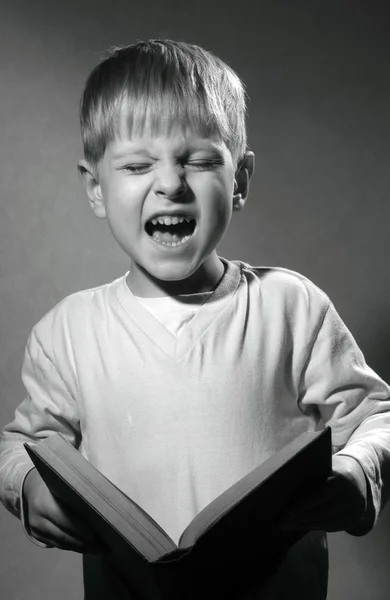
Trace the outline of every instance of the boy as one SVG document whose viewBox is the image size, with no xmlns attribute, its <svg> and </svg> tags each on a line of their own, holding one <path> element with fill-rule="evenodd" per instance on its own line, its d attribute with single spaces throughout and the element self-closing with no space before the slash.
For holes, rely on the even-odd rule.
<svg viewBox="0 0 390 600">
<path fill-rule="evenodd" d="M 383 506 L 385 471 L 390 463 L 390 389 L 370 368 L 326 295 L 306 278 L 287 269 L 255 267 L 219 257 L 215 249 L 227 230 L 233 211 L 244 208 L 254 167 L 254 155 L 246 149 L 245 98 L 242 82 L 226 64 L 195 45 L 155 39 L 112 51 L 91 73 L 82 97 L 81 120 L 85 157 L 78 165 L 95 216 L 107 220 L 114 237 L 132 261 L 129 273 L 109 284 L 74 294 L 59 303 L 34 328 L 28 341 L 22 375 L 27 394 L 2 436 L 0 467 L 2 503 L 22 521 L 27 535 L 38 545 L 84 552 L 85 597 L 89 600 L 120 597 L 119 584 L 97 566 L 98 544 L 92 533 L 48 492 L 23 448 L 23 441 L 37 442 L 54 432 L 61 432 L 85 457 L 150 514 L 175 541 L 194 516 L 215 497 L 302 432 L 332 426 L 333 472 L 320 492 L 293 510 L 285 528 L 304 528 L 308 534 L 291 549 L 260 596 L 274 600 L 289 597 L 314 600 L 326 598 L 327 558 L 325 531 L 347 530 L 357 536 L 372 530 Z M 255 585 L 250 598 L 260 598 Z"/>
</svg>

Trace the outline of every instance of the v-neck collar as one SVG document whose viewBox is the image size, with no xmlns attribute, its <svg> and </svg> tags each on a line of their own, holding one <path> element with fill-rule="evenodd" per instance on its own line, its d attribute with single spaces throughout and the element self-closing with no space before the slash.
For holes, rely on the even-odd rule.
<svg viewBox="0 0 390 600">
<path fill-rule="evenodd" d="M 238 287 L 241 276 L 241 270 L 238 263 L 219 257 L 224 266 L 225 270 L 222 277 L 208 299 L 200 306 L 195 316 L 185 325 L 178 339 L 155 317 L 138 301 L 127 285 L 127 274 L 119 280 L 119 284 L 116 288 L 118 299 L 122 307 L 140 329 L 166 354 L 171 358 L 178 361 L 188 352 L 209 326 L 225 308 L 232 299 Z"/>
</svg>

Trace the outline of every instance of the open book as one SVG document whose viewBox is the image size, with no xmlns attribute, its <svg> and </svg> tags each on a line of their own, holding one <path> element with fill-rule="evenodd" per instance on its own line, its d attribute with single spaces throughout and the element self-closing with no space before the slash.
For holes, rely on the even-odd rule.
<svg viewBox="0 0 390 600">
<path fill-rule="evenodd" d="M 320 432 L 304 433 L 245 476 L 215 499 L 196 516 L 183 532 L 177 545 L 161 527 L 138 505 L 127 496 L 101 473 L 58 433 L 51 435 L 36 445 L 24 444 L 27 452 L 52 494 L 80 516 L 92 528 L 107 547 L 107 552 L 99 556 L 99 560 L 109 563 L 129 591 L 128 597 L 143 600 L 170 600 L 174 598 L 227 598 L 232 591 L 253 576 L 264 578 L 281 557 L 303 534 L 284 534 L 277 528 L 286 510 L 324 481 L 331 471 L 331 432 L 329 427 Z"/>
</svg>

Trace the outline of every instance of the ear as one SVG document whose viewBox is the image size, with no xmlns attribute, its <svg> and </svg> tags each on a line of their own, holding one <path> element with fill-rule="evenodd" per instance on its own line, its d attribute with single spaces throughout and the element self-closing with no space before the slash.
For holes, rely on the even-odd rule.
<svg viewBox="0 0 390 600">
<path fill-rule="evenodd" d="M 88 197 L 90 206 L 96 217 L 103 219 L 106 217 L 106 212 L 100 184 L 98 178 L 97 168 L 93 167 L 89 162 L 83 159 L 78 162 L 78 170 Z"/>
<path fill-rule="evenodd" d="M 233 210 L 241 210 L 245 205 L 249 192 L 251 178 L 254 172 L 255 164 L 255 156 L 253 152 L 247 151 L 237 167 L 235 175 L 233 202 Z"/>
</svg>

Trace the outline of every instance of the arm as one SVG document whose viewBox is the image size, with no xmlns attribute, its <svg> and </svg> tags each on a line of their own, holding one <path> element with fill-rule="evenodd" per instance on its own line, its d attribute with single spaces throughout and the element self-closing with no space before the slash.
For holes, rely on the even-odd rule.
<svg viewBox="0 0 390 600">
<path fill-rule="evenodd" d="M 27 344 L 22 369 L 22 378 L 26 393 L 25 399 L 16 409 L 13 421 L 4 427 L 0 443 L 0 499 L 6 508 L 16 516 L 21 518 L 20 491 L 24 479 L 33 466 L 23 446 L 24 442 L 38 442 L 54 432 L 60 432 L 75 446 L 79 445 L 81 438 L 78 414 L 76 402 L 61 377 L 54 363 L 33 329 Z"/>
<path fill-rule="evenodd" d="M 91 541 L 91 535 L 74 515 L 70 515 L 64 506 L 52 496 L 40 477 L 23 446 L 24 442 L 36 443 L 55 432 L 61 432 L 76 448 L 80 444 L 81 435 L 78 411 L 76 400 L 50 356 L 49 343 L 46 348 L 33 330 L 27 345 L 22 370 L 22 377 L 26 392 L 25 400 L 16 408 L 14 420 L 4 428 L 0 444 L 0 500 L 8 510 L 21 519 L 25 531 L 30 540 L 42 547 L 58 546 L 63 548 L 76 550 L 83 547 L 76 539 L 78 532 Z"/>
<path fill-rule="evenodd" d="M 325 425 L 331 426 L 335 454 L 333 458 L 333 472 L 323 489 L 291 515 L 291 523 L 295 522 L 295 526 L 303 524 L 309 529 L 324 529 L 328 531 L 346 530 L 353 535 L 362 535 L 369 532 L 375 524 L 386 501 L 390 486 L 390 387 L 368 367 L 353 337 L 331 304 L 330 304 L 309 351 L 305 368 L 302 373 L 300 384 L 299 404 L 304 413 L 316 412 Z"/>
</svg>

